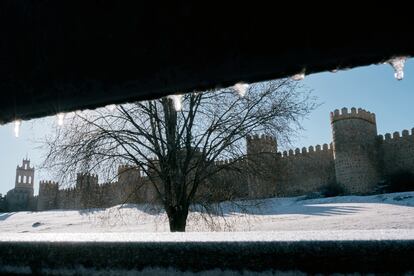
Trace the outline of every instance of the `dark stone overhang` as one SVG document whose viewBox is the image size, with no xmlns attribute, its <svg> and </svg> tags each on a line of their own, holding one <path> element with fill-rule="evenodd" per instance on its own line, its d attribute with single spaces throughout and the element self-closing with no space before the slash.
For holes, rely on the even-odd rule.
<svg viewBox="0 0 414 276">
<path fill-rule="evenodd" d="M 354 7 L 345 19 L 326 10 L 318 13 L 310 12 L 306 15 L 294 14 L 290 17 L 282 15 L 293 11 L 281 8 L 276 10 L 254 4 L 228 9 L 221 6 L 198 7 L 185 4 L 156 5 L 139 1 L 107 1 L 45 0 L 41 1 L 3 0 L 0 4 L 0 125 L 18 119 L 28 119 L 81 109 L 94 108 L 108 104 L 155 98 L 174 93 L 230 86 L 239 81 L 253 82 L 290 76 L 305 68 L 307 74 L 335 69 L 367 65 L 384 61 L 393 56 L 414 54 L 414 37 L 411 32 L 400 30 L 385 31 L 375 22 L 358 15 Z M 349 27 L 346 19 L 356 24 L 367 21 L 368 25 Z M 394 22 L 388 16 L 390 25 L 396 24 L 396 28 L 404 23 Z"/>
</svg>

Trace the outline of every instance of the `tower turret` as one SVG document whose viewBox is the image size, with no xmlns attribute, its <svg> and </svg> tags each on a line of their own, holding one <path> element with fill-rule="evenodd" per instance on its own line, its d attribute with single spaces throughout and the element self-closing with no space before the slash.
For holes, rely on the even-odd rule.
<svg viewBox="0 0 414 276">
<path fill-rule="evenodd" d="M 40 181 L 39 186 L 39 192 L 37 204 L 37 210 L 40 211 L 54 209 L 58 208 L 58 199 L 59 187 L 57 182 L 49 181 Z"/>
<path fill-rule="evenodd" d="M 251 156 L 256 155 L 260 153 L 276 153 L 277 151 L 277 143 L 275 138 L 267 135 L 262 134 L 261 136 L 257 135 L 253 135 L 253 136 L 248 135 L 246 139 L 247 149 L 247 155 Z"/>
<path fill-rule="evenodd" d="M 380 178 L 379 168 L 377 140 L 377 131 L 375 114 L 362 109 L 351 108 L 349 113 L 347 108 L 342 108 L 341 111 L 336 110 L 330 114 L 331 123 L 333 135 L 333 148 L 336 177 L 337 182 L 343 186 L 348 193 L 365 193 L 373 190 L 373 188 L 378 182 Z"/>
<path fill-rule="evenodd" d="M 258 135 L 250 136 L 250 135 L 246 137 L 247 155 L 248 166 L 256 173 L 249 173 L 247 178 L 248 192 L 249 196 L 259 198 L 274 194 L 275 184 L 272 177 L 272 173 L 274 172 L 277 149 L 277 142 L 274 137 L 266 135 Z"/>
<path fill-rule="evenodd" d="M 30 210 L 32 201 L 34 194 L 34 172 L 35 172 L 34 168 L 30 167 L 30 159 L 23 159 L 22 166 L 17 166 L 16 171 L 15 188 L 11 190 L 7 193 L 7 199 L 8 209 L 13 211 Z"/>
</svg>

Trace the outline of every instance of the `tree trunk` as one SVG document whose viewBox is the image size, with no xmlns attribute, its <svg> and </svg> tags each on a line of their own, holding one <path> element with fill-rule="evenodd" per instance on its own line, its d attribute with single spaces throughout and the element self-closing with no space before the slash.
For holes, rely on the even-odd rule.
<svg viewBox="0 0 414 276">
<path fill-rule="evenodd" d="M 173 232 L 185 232 L 186 225 L 186 221 L 188 216 L 188 207 L 182 206 L 171 206 L 167 209 L 167 213 L 169 221 L 170 231 Z"/>
</svg>

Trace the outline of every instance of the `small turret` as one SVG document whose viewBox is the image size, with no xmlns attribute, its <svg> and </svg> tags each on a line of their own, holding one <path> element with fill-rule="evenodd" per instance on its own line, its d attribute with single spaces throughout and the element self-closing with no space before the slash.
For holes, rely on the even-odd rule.
<svg viewBox="0 0 414 276">
<path fill-rule="evenodd" d="M 39 186 L 39 194 L 37 202 L 37 210 L 40 211 L 54 209 L 58 207 L 58 204 L 57 199 L 58 201 L 59 186 L 57 182 L 49 181 L 40 181 Z"/>
<path fill-rule="evenodd" d="M 330 113 L 331 120 L 331 124 L 338 121 L 342 120 L 353 119 L 357 119 L 364 120 L 372 124 L 376 125 L 376 121 L 375 114 L 360 108 L 357 109 L 354 107 L 351 108 L 350 113 L 347 108 L 343 107 L 340 112 L 338 109 L 337 109 Z"/>
<path fill-rule="evenodd" d="M 97 187 L 99 185 L 98 182 L 98 177 L 96 174 L 84 173 L 78 173 L 77 176 L 76 184 L 76 188 L 80 189 L 87 188 Z"/>
<path fill-rule="evenodd" d="M 30 160 L 26 159 L 23 159 L 22 166 L 17 166 L 16 171 L 15 188 L 20 189 L 32 190 L 31 191 L 30 193 L 32 197 L 33 195 L 34 181 L 34 175 L 35 171 L 33 167 L 30 167 Z"/>
<path fill-rule="evenodd" d="M 118 168 L 118 182 L 121 184 L 128 184 L 135 183 L 139 180 L 141 176 L 139 167 L 130 165 L 120 165 Z"/>
<path fill-rule="evenodd" d="M 46 193 L 51 190 L 57 190 L 58 188 L 58 183 L 53 181 L 40 181 L 39 184 L 39 195 Z"/>
</svg>

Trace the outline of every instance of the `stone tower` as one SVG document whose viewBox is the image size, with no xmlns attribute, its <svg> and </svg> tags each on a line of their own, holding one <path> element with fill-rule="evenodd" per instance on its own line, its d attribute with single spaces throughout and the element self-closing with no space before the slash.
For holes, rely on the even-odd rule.
<svg viewBox="0 0 414 276">
<path fill-rule="evenodd" d="M 270 136 L 262 135 L 261 136 L 257 135 L 251 136 L 250 135 L 246 137 L 246 146 L 248 167 L 250 168 L 247 179 L 248 187 L 248 195 L 253 198 L 262 198 L 275 193 L 275 189 L 274 180 L 272 176 L 276 163 L 277 143 L 275 138 Z"/>
<path fill-rule="evenodd" d="M 78 173 L 77 176 L 75 189 L 77 194 L 77 197 L 75 201 L 79 204 L 80 208 L 90 208 L 94 207 L 99 206 L 101 198 L 100 197 L 98 180 L 98 176 L 94 174 L 86 173 Z"/>
<path fill-rule="evenodd" d="M 130 184 L 135 184 L 140 180 L 141 176 L 140 170 L 138 167 L 130 165 L 120 165 L 118 168 L 118 182 L 123 185 Z"/>
<path fill-rule="evenodd" d="M 85 189 L 89 189 L 93 187 L 97 187 L 99 186 L 98 181 L 98 176 L 94 174 L 86 173 L 77 173 L 76 186 L 76 188 L 81 190 Z"/>
<path fill-rule="evenodd" d="M 357 194 L 371 192 L 380 179 L 377 141 L 377 131 L 375 114 L 359 108 L 357 111 L 354 107 L 349 113 L 347 108 L 342 108 L 341 112 L 336 110 L 330 114 L 333 137 L 333 149 L 336 177 L 337 182 L 345 188 L 346 192 Z"/>
<path fill-rule="evenodd" d="M 26 159 L 23 159 L 23 161 L 22 166 L 17 166 L 16 173 L 15 185 L 15 189 L 22 190 L 26 190 L 29 195 L 33 196 L 34 192 L 34 172 L 35 172 L 34 168 L 30 167 L 30 160 Z"/>
<path fill-rule="evenodd" d="M 248 135 L 246 139 L 247 153 L 247 155 L 252 156 L 262 153 L 276 153 L 277 151 L 277 143 L 275 138 L 270 136 L 264 135 L 262 134 L 261 136 L 257 135 L 252 136 Z"/>
<path fill-rule="evenodd" d="M 58 207 L 58 200 L 59 186 L 57 182 L 49 181 L 40 181 L 39 186 L 39 192 L 37 204 L 37 210 L 40 211 L 53 209 L 57 209 Z"/>
</svg>

